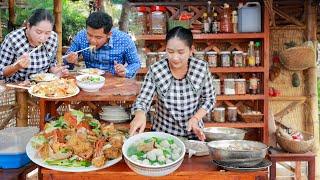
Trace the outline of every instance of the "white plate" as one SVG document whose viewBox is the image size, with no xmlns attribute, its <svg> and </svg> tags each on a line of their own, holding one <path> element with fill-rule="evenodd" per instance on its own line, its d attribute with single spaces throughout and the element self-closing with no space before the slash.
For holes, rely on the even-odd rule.
<svg viewBox="0 0 320 180">
<path fill-rule="evenodd" d="M 38 82 L 47 82 L 59 79 L 60 78 L 56 75 L 52 73 L 36 73 L 38 74 L 33 74 L 30 76 L 31 80 L 37 81 Z M 41 80 L 37 80 L 38 77 L 42 79 Z"/>
<path fill-rule="evenodd" d="M 79 73 L 82 74 L 99 75 L 102 75 L 106 72 L 97 68 L 86 68 L 84 69 L 79 70 Z"/>
<path fill-rule="evenodd" d="M 31 143 L 31 139 L 27 144 L 26 148 L 26 152 L 31 161 L 32 161 L 38 165 L 46 168 L 58 171 L 71 172 L 86 172 L 93 171 L 101 169 L 106 168 L 115 164 L 122 160 L 122 156 L 119 157 L 119 158 L 112 160 L 106 162 L 104 166 L 98 168 L 91 165 L 92 166 L 86 167 L 73 167 L 55 166 L 49 165 L 44 162 L 36 153 L 36 150 L 32 147 Z"/>
<path fill-rule="evenodd" d="M 30 95 L 41 98 L 52 99 L 61 99 L 71 97 L 77 95 L 80 91 L 80 89 L 76 86 L 75 85 L 76 90 L 75 88 L 75 92 L 74 94 L 70 94 L 66 96 L 56 97 L 51 97 L 43 96 L 36 94 L 35 94 L 32 92 L 34 87 L 37 85 L 35 85 L 31 86 L 28 90 L 28 91 L 30 94 Z"/>
</svg>

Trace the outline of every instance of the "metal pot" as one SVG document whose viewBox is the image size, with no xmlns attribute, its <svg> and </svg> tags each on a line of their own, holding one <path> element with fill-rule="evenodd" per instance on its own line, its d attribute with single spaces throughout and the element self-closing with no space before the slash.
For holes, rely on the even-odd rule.
<svg viewBox="0 0 320 180">
<path fill-rule="evenodd" d="M 259 163 L 264 159 L 268 149 L 268 146 L 260 142 L 244 140 L 221 140 L 219 141 L 212 141 L 207 143 L 210 153 L 212 159 L 219 162 L 239 167 L 250 167 L 255 165 Z"/>
<path fill-rule="evenodd" d="M 207 142 L 208 141 L 223 140 L 243 140 L 245 135 L 247 131 L 241 129 L 222 127 L 207 127 L 209 128 L 204 128 L 203 131 L 206 137 Z"/>
</svg>

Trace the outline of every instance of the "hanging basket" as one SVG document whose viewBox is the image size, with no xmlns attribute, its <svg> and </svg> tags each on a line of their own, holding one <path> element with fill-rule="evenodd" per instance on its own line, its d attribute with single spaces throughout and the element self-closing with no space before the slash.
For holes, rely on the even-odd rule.
<svg viewBox="0 0 320 180">
<path fill-rule="evenodd" d="M 311 150 L 313 146 L 314 140 L 314 138 L 312 134 L 304 132 L 300 132 L 303 134 L 304 140 L 300 141 L 291 140 L 284 137 L 279 133 L 279 127 L 276 131 L 276 139 L 281 148 L 291 153 L 305 153 Z"/>
<path fill-rule="evenodd" d="M 286 68 L 290 70 L 304 70 L 315 66 L 315 53 L 312 47 L 306 46 L 298 46 L 300 47 L 295 47 L 289 48 L 285 50 L 281 53 L 281 64 Z"/>
</svg>

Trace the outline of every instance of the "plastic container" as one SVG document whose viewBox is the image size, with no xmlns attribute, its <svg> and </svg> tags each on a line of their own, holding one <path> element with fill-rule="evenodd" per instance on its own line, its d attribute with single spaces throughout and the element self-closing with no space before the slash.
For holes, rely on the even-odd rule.
<svg viewBox="0 0 320 180">
<path fill-rule="evenodd" d="M 259 2 L 249 2 L 239 9 L 238 20 L 238 31 L 241 32 L 261 32 L 261 7 Z"/>
<path fill-rule="evenodd" d="M 214 108 L 213 113 L 214 121 L 219 122 L 225 122 L 225 108 L 223 107 L 216 107 L 218 108 Z"/>
<path fill-rule="evenodd" d="M 167 53 L 165 52 L 158 52 L 158 60 L 161 60 L 167 58 Z"/>
<path fill-rule="evenodd" d="M 147 16 L 148 16 L 147 12 L 147 8 L 144 6 L 139 6 L 141 7 L 137 7 L 137 24 L 142 25 L 140 26 L 141 28 L 141 33 L 144 34 L 148 34 L 147 21 Z"/>
<path fill-rule="evenodd" d="M 198 52 L 194 52 L 194 57 L 197 59 L 201 60 L 205 60 L 205 52 L 203 51 L 196 51 Z"/>
<path fill-rule="evenodd" d="M 232 52 L 233 56 L 233 66 L 236 67 L 242 67 L 244 66 L 243 59 L 243 51 L 234 51 Z"/>
<path fill-rule="evenodd" d="M 224 79 L 224 94 L 227 95 L 235 95 L 235 79 Z"/>
<path fill-rule="evenodd" d="M 147 54 L 146 67 L 150 67 L 151 65 L 157 61 L 157 57 L 158 53 L 156 52 L 148 52 Z"/>
<path fill-rule="evenodd" d="M 231 65 L 231 59 L 230 55 L 231 55 L 230 51 L 221 51 L 220 53 L 221 63 L 221 67 L 230 67 Z"/>
<path fill-rule="evenodd" d="M 235 90 L 237 95 L 242 95 L 246 94 L 246 79 L 235 79 Z"/>
<path fill-rule="evenodd" d="M 217 67 L 217 52 L 213 51 L 209 51 L 205 54 L 207 54 L 208 63 L 209 67 Z"/>
<path fill-rule="evenodd" d="M 27 157 L 25 148 L 31 137 L 39 131 L 38 127 L 9 127 L 11 128 L 7 128 L 0 131 L 0 168 L 8 169 L 9 168 L 18 168 L 23 166 L 30 162 L 30 159 Z"/>
<path fill-rule="evenodd" d="M 165 34 L 167 30 L 166 23 L 166 13 L 165 15 L 166 8 L 163 6 L 151 6 L 151 30 L 152 34 Z"/>
<path fill-rule="evenodd" d="M 221 84 L 220 79 L 213 79 L 213 86 L 215 90 L 216 95 L 220 95 L 221 93 Z"/>
<path fill-rule="evenodd" d="M 227 107 L 227 115 L 228 121 L 234 122 L 237 121 L 237 107 Z"/>
</svg>

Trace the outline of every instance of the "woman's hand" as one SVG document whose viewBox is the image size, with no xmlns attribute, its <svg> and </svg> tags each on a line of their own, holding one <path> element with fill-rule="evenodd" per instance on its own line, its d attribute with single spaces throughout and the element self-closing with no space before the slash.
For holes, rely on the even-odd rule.
<svg viewBox="0 0 320 180">
<path fill-rule="evenodd" d="M 26 68 L 30 65 L 30 60 L 29 55 L 28 53 L 24 53 L 23 55 L 19 57 L 14 65 L 18 70 Z"/>
<path fill-rule="evenodd" d="M 50 71 L 55 74 L 59 77 L 61 77 L 65 76 L 69 74 L 69 72 L 67 68 L 69 67 L 67 66 L 54 66 L 56 67 L 51 67 Z"/>
<path fill-rule="evenodd" d="M 186 130 L 190 131 L 192 130 L 195 135 L 200 139 L 198 140 L 204 141 L 206 138 L 202 130 L 199 126 L 198 123 L 199 123 L 199 119 L 195 117 L 193 117 L 189 120 L 188 125 L 188 129 Z"/>
<path fill-rule="evenodd" d="M 135 135 L 137 132 L 137 130 L 139 134 L 140 133 L 144 132 L 144 130 L 146 126 L 146 116 L 144 112 L 142 111 L 137 111 L 135 115 L 135 118 L 131 121 L 130 125 L 130 129 L 129 132 L 130 136 Z"/>
<path fill-rule="evenodd" d="M 72 52 L 66 57 L 66 61 L 69 63 L 74 64 L 78 64 L 78 54 L 74 52 Z"/>
<path fill-rule="evenodd" d="M 120 64 L 115 61 L 114 62 L 114 68 L 117 75 L 121 77 L 125 77 L 126 75 L 126 69 L 124 65 L 122 64 Z"/>
</svg>

